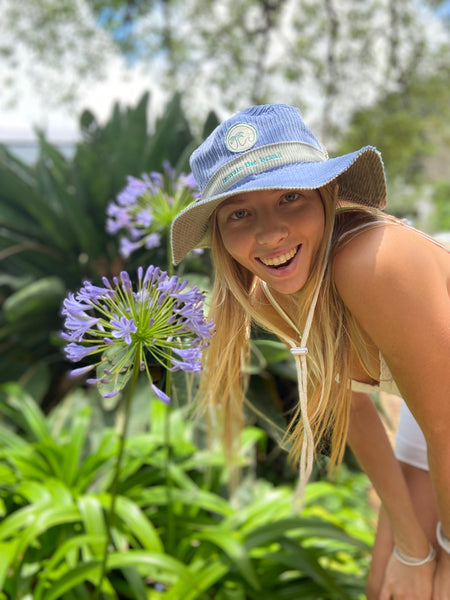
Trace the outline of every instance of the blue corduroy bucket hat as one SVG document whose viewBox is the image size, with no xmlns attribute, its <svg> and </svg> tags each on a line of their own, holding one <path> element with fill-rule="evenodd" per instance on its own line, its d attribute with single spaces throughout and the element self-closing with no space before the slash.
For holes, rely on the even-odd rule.
<svg viewBox="0 0 450 600">
<path fill-rule="evenodd" d="M 299 109 L 281 104 L 253 106 L 242 111 L 220 124 L 203 143 L 193 152 L 190 161 L 192 171 L 200 190 L 201 198 L 179 213 L 172 223 L 171 238 L 174 265 L 178 264 L 191 249 L 210 246 L 210 217 L 222 201 L 231 196 L 250 191 L 277 189 L 317 189 L 335 180 L 339 185 L 339 196 L 354 203 L 382 209 L 386 206 L 386 183 L 383 163 L 379 151 L 371 146 L 366 146 L 355 152 L 334 158 L 330 158 L 310 129 L 304 124 Z"/>
</svg>

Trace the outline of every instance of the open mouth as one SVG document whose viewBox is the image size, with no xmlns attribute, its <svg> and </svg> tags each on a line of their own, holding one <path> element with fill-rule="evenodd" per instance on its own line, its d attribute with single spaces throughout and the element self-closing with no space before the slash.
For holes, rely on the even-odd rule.
<svg viewBox="0 0 450 600">
<path fill-rule="evenodd" d="M 299 245 L 291 250 L 279 256 L 274 258 L 270 258 L 266 259 L 260 258 L 259 259 L 265 266 L 277 269 L 286 267 L 290 264 L 297 254 L 299 250 L 301 245 Z"/>
</svg>

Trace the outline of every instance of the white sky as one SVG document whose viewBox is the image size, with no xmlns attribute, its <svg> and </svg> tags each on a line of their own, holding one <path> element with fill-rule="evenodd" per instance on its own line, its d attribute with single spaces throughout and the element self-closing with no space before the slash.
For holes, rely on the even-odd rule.
<svg viewBox="0 0 450 600">
<path fill-rule="evenodd" d="M 78 120 L 83 109 L 89 108 L 102 123 L 108 118 L 115 102 L 134 107 L 145 91 L 150 91 L 150 112 L 158 114 L 169 97 L 161 91 L 157 80 L 161 81 L 153 63 L 151 74 L 148 65 L 145 70 L 142 66 L 132 68 L 126 66 L 122 58 L 112 51 L 105 67 L 104 79 L 94 84 L 80 82 L 79 100 L 70 107 L 50 107 L 34 87 L 27 74 L 30 69 L 37 70 L 30 57 L 25 56 L 23 63 L 14 74 L 15 86 L 20 92 L 14 105 L 10 106 L 6 103 L 7 91 L 0 92 L 0 142 L 17 142 L 31 140 L 35 137 L 34 132 L 36 127 L 44 131 L 49 141 L 70 141 L 77 138 L 79 130 Z M 206 102 L 205 111 L 218 106 L 219 98 L 214 97 L 213 90 L 209 89 L 208 93 L 199 97 L 199 103 Z M 0 55 L 0 73 L 5 67 L 4 60 Z M 64 85 L 63 78 L 65 73 L 61 73 L 60 85 Z"/>
<path fill-rule="evenodd" d="M 97 26 L 85 4 L 85 0 L 72 0 L 77 3 L 79 12 L 87 22 L 87 26 L 96 33 L 91 42 L 91 60 L 95 60 L 95 55 L 100 52 L 108 57 L 102 65 L 102 77 L 95 81 L 92 77 L 84 79 L 78 76 L 77 85 L 77 98 L 70 106 L 44 100 L 55 91 L 56 95 L 67 91 L 74 76 L 69 62 L 72 56 L 70 51 L 63 55 L 59 72 L 43 64 L 37 63 L 35 57 L 25 45 L 17 46 L 17 41 L 13 37 L 10 43 L 15 43 L 16 67 L 12 72 L 10 63 L 0 55 L 0 74 L 14 81 L 14 86 L 10 88 L 4 85 L 0 92 L 0 142 L 14 141 L 19 142 L 35 139 L 35 128 L 43 130 L 50 141 L 72 141 L 79 136 L 79 117 L 84 109 L 90 109 L 101 123 L 107 120 L 116 101 L 125 106 L 135 106 L 145 91 L 151 91 L 150 109 L 157 112 L 166 99 L 154 83 L 159 79 L 157 71 L 158 67 L 153 64 L 151 75 L 148 66 L 145 70 L 142 66 L 131 68 L 120 55 L 106 32 Z M 20 14 L 23 22 L 18 23 L 18 28 L 26 26 L 27 12 Z M 77 29 L 71 30 L 71 24 L 67 24 L 71 36 L 76 38 Z M 4 42 L 8 43 L 8 31 L 3 31 Z M 64 52 L 66 48 L 62 49 L 55 45 L 55 52 Z M 17 0 L 5 0 L 13 5 Z M 74 65 L 78 58 L 73 55 Z"/>
<path fill-rule="evenodd" d="M 151 88 L 150 106 L 154 109 L 163 103 L 162 94 L 149 82 L 148 73 L 143 73 L 141 68 L 125 68 L 120 58 L 112 58 L 107 67 L 107 74 L 103 80 L 94 85 L 81 85 L 80 99 L 72 107 L 49 107 L 45 100 L 38 95 L 26 81 L 21 82 L 19 86 L 21 91 L 20 96 L 13 106 L 0 106 L 0 141 L 20 141 L 34 139 L 34 128 L 42 129 L 50 140 L 72 140 L 77 137 L 79 129 L 78 120 L 82 110 L 89 108 L 101 122 L 105 121 L 110 115 L 115 102 L 128 106 L 134 106 L 141 97 L 143 93 Z"/>
</svg>

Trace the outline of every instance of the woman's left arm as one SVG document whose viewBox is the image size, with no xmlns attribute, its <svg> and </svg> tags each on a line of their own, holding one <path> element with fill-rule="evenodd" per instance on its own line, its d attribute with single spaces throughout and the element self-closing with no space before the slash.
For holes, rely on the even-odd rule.
<svg viewBox="0 0 450 600">
<path fill-rule="evenodd" d="M 368 231 L 354 239 L 340 251 L 335 260 L 334 268 L 336 284 L 345 304 L 383 355 L 405 400 L 424 433 L 427 442 L 430 471 L 438 503 L 443 533 L 450 538 L 450 300 L 449 296 L 450 274 L 450 255 L 413 231 L 400 226 L 386 225 Z M 450 556 L 444 556 L 448 563 L 448 572 L 450 578 Z M 450 598 L 449 590 L 446 595 L 438 597 Z"/>
</svg>

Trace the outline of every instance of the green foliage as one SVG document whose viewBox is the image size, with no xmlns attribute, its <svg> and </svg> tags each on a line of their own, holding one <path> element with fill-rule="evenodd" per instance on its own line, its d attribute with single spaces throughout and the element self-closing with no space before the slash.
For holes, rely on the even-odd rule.
<svg viewBox="0 0 450 600">
<path fill-rule="evenodd" d="M 412 78 L 398 91 L 386 93 L 377 104 L 368 109 L 357 111 L 353 116 L 350 127 L 343 137 L 337 149 L 336 154 L 352 151 L 369 143 L 375 146 L 381 151 L 385 165 L 389 187 L 389 211 L 402 217 L 417 218 L 420 214 L 420 207 L 427 195 L 427 187 L 434 185 L 439 176 L 444 177 L 448 174 L 440 165 L 440 156 L 444 155 L 450 142 L 450 129 L 448 125 L 450 114 L 450 96 L 448 86 L 448 68 L 444 67 L 438 74 Z M 433 201 L 437 203 L 441 192 L 437 191 Z"/>
<path fill-rule="evenodd" d="M 338 153 L 349 151 L 369 143 L 376 146 L 382 153 L 388 177 L 392 181 L 399 177 L 410 183 L 417 183 L 424 175 L 424 159 L 432 155 L 436 148 L 436 133 L 440 132 L 444 136 L 447 129 L 447 142 L 449 133 L 446 124 L 446 119 L 449 115 L 448 71 L 436 75 L 425 77 L 410 81 L 407 89 L 388 93 L 372 108 L 356 112 L 353 117 L 351 125 L 339 146 Z"/>
<path fill-rule="evenodd" d="M 372 540 L 371 525 L 361 515 L 360 498 L 364 495 L 365 481 L 361 476 L 344 477 L 339 488 L 323 482 L 309 485 L 306 508 L 300 516 L 292 511 L 292 490 L 287 487 L 274 488 L 266 482 L 249 477 L 230 501 L 224 489 L 225 471 L 221 449 L 199 450 L 200 424 L 195 427 L 185 408 L 171 409 L 158 402 L 151 402 L 148 428 L 136 419 L 127 443 L 120 478 L 107 573 L 101 592 L 103 598 L 231 600 L 287 598 L 309 600 L 355 599 L 362 598 L 369 546 Z M 31 594 L 34 600 L 93 598 L 106 536 L 111 494 L 111 463 L 117 450 L 118 437 L 114 429 L 97 427 L 98 410 L 79 389 L 46 418 L 34 400 L 15 384 L 5 384 L 0 391 L 0 580 L 1 598 L 10 600 Z M 242 461 L 247 462 L 263 433 L 250 427 L 244 431 Z M 148 403 L 146 389 L 139 391 Z"/>
<path fill-rule="evenodd" d="M 435 212 L 433 220 L 434 220 L 434 229 L 437 231 L 445 231 L 450 232 L 450 181 L 440 180 L 436 185 L 434 190 L 433 201 Z"/>
<path fill-rule="evenodd" d="M 2 354 L 0 382 L 20 378 L 39 361 L 52 366 L 53 389 L 57 391 L 63 366 L 56 333 L 61 327 L 59 307 L 67 291 L 77 289 L 85 278 L 97 283 L 102 276 L 115 276 L 124 266 L 118 253 L 116 240 L 105 232 L 106 206 L 125 185 L 127 175 L 141 175 L 152 170 L 161 171 L 163 162 L 168 160 L 178 172 L 188 169 L 187 158 L 195 142 L 182 109 L 180 96 L 175 96 L 151 130 L 147 118 L 149 96 L 145 94 L 135 108 L 123 109 L 116 105 L 109 121 L 101 126 L 87 110 L 80 118 L 82 140 L 77 146 L 74 159 L 68 160 L 40 134 L 40 155 L 35 166 L 28 166 L 12 156 L 4 147 L 0 146 L 0 259 L 3 265 L 0 280 L 0 346 Z M 167 265 L 167 257 L 163 248 L 156 256 L 156 264 Z"/>
</svg>

